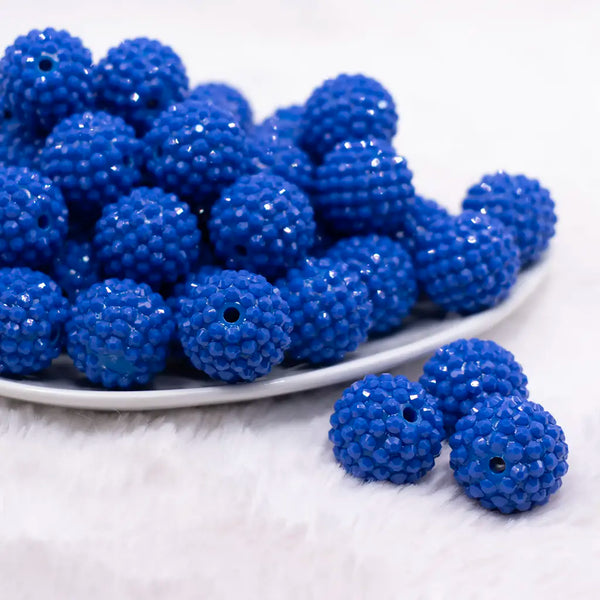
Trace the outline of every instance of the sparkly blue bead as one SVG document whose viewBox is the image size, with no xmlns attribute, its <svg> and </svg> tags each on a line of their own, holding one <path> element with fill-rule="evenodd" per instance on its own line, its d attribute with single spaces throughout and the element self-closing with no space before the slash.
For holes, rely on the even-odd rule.
<svg viewBox="0 0 600 600">
<path fill-rule="evenodd" d="M 0 166 L 11 166 L 26 167 L 37 170 L 40 170 L 40 154 L 45 142 L 45 138 L 38 134 L 32 132 L 19 122 L 14 119 L 0 119 Z"/>
<path fill-rule="evenodd" d="M 67 239 L 54 258 L 50 272 L 53 278 L 67 296 L 72 303 L 78 294 L 101 280 L 100 269 L 91 242 L 73 238 Z"/>
<path fill-rule="evenodd" d="M 301 267 L 290 270 L 285 278 L 280 280 L 276 284 L 290 307 L 290 313 L 294 326 L 291 345 L 287 352 L 293 360 L 306 361 L 312 364 L 325 364 L 340 361 L 346 353 L 355 351 L 361 343 L 365 341 L 372 322 L 373 305 L 369 297 L 368 289 L 355 272 L 344 263 L 326 258 L 319 259 L 307 259 Z"/>
<path fill-rule="evenodd" d="M 24 36 L 19 36 L 12 45 L 7 48 L 4 56 L 0 61 L 0 95 L 4 95 L 5 103 L 15 118 L 32 130 L 40 128 L 48 131 L 58 122 L 74 113 L 83 111 L 93 106 L 94 98 L 91 67 L 92 59 L 90 51 L 84 47 L 80 39 L 72 36 L 67 31 L 48 28 L 42 31 L 34 29 Z"/>
<path fill-rule="evenodd" d="M 518 394 L 525 399 L 528 397 L 527 378 L 519 364 L 511 353 L 494 342 L 474 338 L 469 340 L 461 339 L 440 348 L 423 367 L 424 372 L 420 380 L 421 385 L 435 398 L 444 417 L 444 425 L 447 435 L 454 433 L 457 420 L 470 413 L 473 406 L 486 396 L 497 392 L 503 395 Z"/>
<path fill-rule="evenodd" d="M 562 478 L 568 470 L 568 449 L 563 431 L 552 416 L 539 405 L 524 399 L 518 395 L 504 395 L 496 393 L 484 398 L 469 415 L 461 418 L 456 424 L 456 431 L 449 440 L 451 451 L 450 464 L 457 482 L 461 485 L 468 496 L 478 501 L 483 507 L 507 514 L 519 511 L 526 511 L 543 504 L 562 486 Z"/>
<path fill-rule="evenodd" d="M 417 298 L 417 287 L 414 270 L 410 257 L 400 244 L 386 237 L 373 234 L 366 236 L 358 236 L 339 241 L 327 252 L 327 256 L 335 260 L 344 262 L 359 275 L 360 279 L 366 284 L 373 307 L 371 333 L 386 333 L 400 326 L 402 322 L 409 314 Z"/>
<path fill-rule="evenodd" d="M 188 96 L 188 99 L 202 102 L 209 102 L 232 114 L 241 128 L 245 131 L 249 131 L 252 127 L 252 110 L 248 101 L 239 90 L 227 84 L 216 82 L 212 82 L 199 85 L 192 89 Z"/>
<path fill-rule="evenodd" d="M 155 375 L 164 369 L 169 346 L 174 333 L 175 325 L 171 312 L 160 295 L 153 292 L 149 286 L 129 280 L 110 279 L 95 284 L 78 295 L 72 310 L 73 315 L 67 324 L 67 350 L 77 368 L 84 373 L 92 382 L 108 388 L 128 388 L 149 384 Z"/>
<path fill-rule="evenodd" d="M 484 175 L 480 182 L 470 188 L 463 203 L 463 209 L 479 211 L 501 220 L 509 231 L 514 236 L 520 251 L 522 267 L 535 262 L 548 247 L 550 239 L 554 236 L 557 219 L 554 210 L 555 205 L 548 190 L 542 187 L 538 180 L 528 178 L 523 175 L 510 176 L 505 171 L 490 175 Z"/>
<path fill-rule="evenodd" d="M 68 212 L 60 189 L 47 178 L 32 170 L 22 167 L 0 167 L 0 266 L 19 266 L 40 267 L 49 263 L 62 244 L 67 232 L 68 226 L 67 222 Z"/>
<path fill-rule="evenodd" d="M 465 314 L 474 313 L 496 305 L 505 298 L 516 281 L 520 265 L 519 252 L 513 237 L 500 221 L 473 211 L 465 211 L 457 217 L 441 218 L 435 221 L 418 236 L 415 263 L 417 278 L 432 301 L 446 310 Z"/>
<path fill-rule="evenodd" d="M 240 178 L 235 184 L 226 190 L 213 206 L 209 223 L 209 231 L 217 256 L 223 259 L 229 268 L 244 268 L 271 277 L 280 275 L 303 259 L 313 245 L 315 228 L 313 210 L 308 198 L 298 187 L 279 176 L 266 172 Z"/>
<path fill-rule="evenodd" d="M 395 233 L 401 226 L 404 220 L 405 202 L 414 195 L 414 189 L 411 182 L 412 176 L 405 159 L 398 157 L 389 143 L 381 140 L 368 140 L 341 143 L 331 152 L 325 156 L 323 163 L 316 170 L 317 193 L 314 200 L 317 214 L 331 230 L 342 234 Z"/>
<path fill-rule="evenodd" d="M 266 171 L 280 176 L 299 187 L 309 194 L 314 191 L 314 168 L 310 158 L 305 152 L 288 140 L 281 140 L 276 135 L 254 135 L 248 139 L 247 150 L 250 163 L 250 172 L 255 173 Z"/>
<path fill-rule="evenodd" d="M 193 290 L 199 287 L 203 287 L 210 276 L 219 274 L 224 270 L 220 267 L 215 265 L 205 265 L 196 269 L 188 274 L 183 281 L 180 281 L 173 286 L 172 291 L 166 299 L 167 304 L 176 317 L 179 310 L 179 302 L 182 298 L 191 296 L 194 293 Z"/>
<path fill-rule="evenodd" d="M 289 316 L 289 307 L 279 292 L 264 277 L 245 271 L 232 271 L 226 270 L 207 278 L 202 286 L 188 287 L 188 294 L 180 299 L 177 318 L 179 335 L 184 351 L 195 367 L 205 372 L 212 378 L 232 383 L 242 381 L 252 381 L 269 373 L 273 366 L 282 362 L 285 349 L 289 346 L 292 323 Z"/>
<path fill-rule="evenodd" d="M 106 57 L 100 60 L 94 71 L 94 84 L 97 95 L 97 103 L 99 107 L 113 114 L 121 117 L 141 134 L 149 130 L 155 118 L 170 105 L 183 100 L 188 88 L 188 80 L 183 62 L 172 48 L 155 40 L 141 37 L 127 40 L 109 50 Z"/>
<path fill-rule="evenodd" d="M 398 118 L 393 99 L 387 90 L 375 80 L 360 74 L 356 75 L 341 74 L 335 78 L 327 80 L 312 93 L 306 103 L 301 126 L 300 145 L 312 156 L 319 160 L 341 142 L 366 139 L 370 137 L 390 141 L 396 132 Z"/>
<path fill-rule="evenodd" d="M 410 382 L 406 377 L 383 374 L 378 376 L 370 375 L 348 387 L 336 403 L 330 421 L 332 427 L 329 433 L 334 455 L 346 471 L 355 477 L 369 481 L 386 480 L 396 484 L 413 483 L 420 479 L 433 468 L 436 457 L 440 454 L 443 435 L 442 417 L 433 400 L 418 383 Z"/>
<path fill-rule="evenodd" d="M 45 274 L 24 267 L 20 268 L 0 268 L 0 374 L 25 375 L 37 372 L 48 367 L 60 353 L 64 343 L 64 328 L 70 312 L 68 301 L 64 298 L 58 285 Z"/>
<path fill-rule="evenodd" d="M 274 136 L 283 141 L 287 141 L 294 145 L 299 145 L 301 130 L 301 124 L 304 113 L 304 106 L 293 105 L 292 106 L 279 108 L 271 115 L 253 129 L 253 136 Z"/>
<path fill-rule="evenodd" d="M 97 257 L 105 276 L 132 279 L 158 289 L 165 284 L 173 283 L 187 274 L 198 259 L 200 236 L 196 217 L 187 204 L 181 201 L 173 194 L 168 194 L 158 188 L 138 188 L 114 204 L 106 206 L 95 228 L 94 245 Z"/>
<path fill-rule="evenodd" d="M 70 214 L 74 219 L 88 222 L 97 220 L 103 206 L 114 202 L 121 196 L 130 192 L 141 178 L 140 168 L 141 164 L 142 142 L 136 139 L 134 130 L 121 119 L 103 112 L 92 113 L 86 112 L 66 119 L 57 125 L 49 135 L 41 154 L 41 170 L 60 187 L 69 207 Z"/>
<path fill-rule="evenodd" d="M 176 193 L 179 197 L 193 205 L 208 205 L 228 186 L 247 170 L 246 145 L 245 135 L 231 114 L 214 105 L 190 100 L 170 107 L 157 118 L 152 128 L 145 137 L 147 166 L 150 178 L 154 184 L 170 192 Z"/>
<path fill-rule="evenodd" d="M 415 253 L 417 244 L 417 237 L 425 232 L 431 224 L 440 219 L 449 217 L 447 210 L 433 200 L 424 198 L 420 196 L 416 195 L 406 199 L 404 204 L 405 208 L 404 220 L 400 229 L 395 233 L 394 237 L 413 257 Z"/>
</svg>

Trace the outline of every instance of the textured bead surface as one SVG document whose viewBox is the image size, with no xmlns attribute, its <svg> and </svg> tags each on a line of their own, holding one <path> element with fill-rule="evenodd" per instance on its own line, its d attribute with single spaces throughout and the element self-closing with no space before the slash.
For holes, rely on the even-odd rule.
<svg viewBox="0 0 600 600">
<path fill-rule="evenodd" d="M 64 341 L 64 327 L 69 315 L 70 307 L 57 284 L 45 274 L 24 268 L 0 268 L 0 374 L 24 375 L 37 372 L 49 366 L 54 358 L 60 354 Z"/>
<path fill-rule="evenodd" d="M 527 378 L 519 364 L 511 353 L 494 342 L 474 338 L 468 340 L 460 339 L 442 347 L 425 363 L 420 381 L 421 385 L 435 398 L 444 418 L 444 426 L 448 436 L 454 432 L 457 420 L 470 413 L 473 406 L 483 398 L 495 392 L 505 395 L 517 394 L 525 399 L 528 397 Z"/>
<path fill-rule="evenodd" d="M 550 239 L 554 236 L 556 219 L 553 201 L 548 190 L 542 187 L 538 181 L 521 175 L 511 176 L 504 172 L 488 175 L 484 175 L 480 182 L 470 188 L 463 203 L 463 209 L 479 211 L 501 220 L 514 237 L 519 247 L 522 265 L 525 266 L 539 259 L 542 253 L 547 249 Z"/>
<path fill-rule="evenodd" d="M 293 323 L 292 342 L 288 352 L 291 358 L 313 364 L 333 363 L 342 359 L 346 353 L 356 350 L 359 345 L 366 340 L 368 331 L 371 327 L 373 306 L 366 286 L 359 278 L 357 274 L 344 263 L 326 258 L 319 259 L 307 259 L 301 267 L 290 270 L 285 278 L 280 280 L 276 284 L 290 307 L 290 313 Z"/>
<path fill-rule="evenodd" d="M 67 296 L 72 303 L 78 294 L 101 280 L 99 265 L 94 254 L 91 242 L 77 239 L 67 239 L 54 258 L 51 269 L 51 274 L 53 278 Z"/>
<path fill-rule="evenodd" d="M 210 102 L 232 114 L 242 129 L 246 131 L 250 130 L 252 126 L 252 110 L 248 101 L 239 90 L 227 84 L 216 82 L 209 82 L 197 86 L 190 91 L 188 99 L 203 102 Z"/>
<path fill-rule="evenodd" d="M 435 459 L 440 453 L 443 434 L 442 417 L 433 400 L 418 383 L 414 383 L 402 376 L 382 375 L 368 375 L 345 390 L 335 405 L 330 421 L 332 427 L 328 436 L 333 445 L 334 455 L 348 473 L 364 480 L 388 480 L 396 484 L 412 483 L 423 477 L 434 465 Z"/>
<path fill-rule="evenodd" d="M 19 122 L 14 119 L 0 119 L 0 166 L 13 166 L 26 167 L 39 170 L 40 166 L 40 154 L 45 142 L 45 138 L 38 134 L 32 132 Z"/>
<path fill-rule="evenodd" d="M 446 310 L 467 314 L 477 312 L 495 305 L 505 298 L 516 281 L 520 265 L 519 252 L 513 237 L 500 221 L 473 211 L 465 211 L 457 217 L 437 219 L 428 229 L 418 236 L 415 263 L 417 278 L 432 301 Z"/>
<path fill-rule="evenodd" d="M 70 214 L 79 220 L 92 222 L 98 218 L 102 207 L 115 201 L 121 196 L 130 192 L 141 178 L 140 166 L 141 162 L 142 143 L 136 139 L 134 130 L 121 119 L 103 112 L 87 113 L 74 115 L 58 124 L 49 135 L 41 154 L 42 171 L 60 187 L 69 207 Z"/>
<path fill-rule="evenodd" d="M 224 188 L 233 183 L 247 169 L 245 135 L 231 114 L 214 105 L 192 101 L 186 101 L 172 106 L 162 113 L 144 139 L 146 146 L 147 169 L 154 184 L 177 195 L 191 204 L 207 204 L 214 200 Z"/>
<path fill-rule="evenodd" d="M 3 57 L 0 61 L 0 95 L 4 95 L 6 104 L 15 118 L 31 129 L 42 128 L 47 131 L 59 121 L 76 112 L 80 112 L 94 105 L 93 85 L 91 69 L 92 59 L 90 51 L 84 47 L 80 39 L 72 36 L 67 31 L 48 28 L 42 31 L 35 29 L 24 36 L 19 36 L 12 45 L 7 48 Z"/>
<path fill-rule="evenodd" d="M 188 88 L 188 80 L 184 66 L 180 58 L 170 47 L 155 40 L 141 37 L 126 40 L 110 50 L 94 69 L 94 83 L 97 94 L 97 102 L 99 107 L 122 118 L 136 129 L 139 135 L 145 133 L 150 127 L 154 119 L 170 105 L 183 100 Z"/>
<path fill-rule="evenodd" d="M 274 174 L 260 173 L 255 175 L 242 177 L 217 200 L 212 208 L 209 224 L 210 237 L 217 255 L 231 268 L 243 268 L 271 277 L 280 275 L 304 258 L 313 244 L 315 227 L 313 209 L 307 196 L 295 185 Z"/>
<path fill-rule="evenodd" d="M 317 213 L 330 229 L 343 234 L 394 233 L 401 227 L 404 219 L 405 201 L 415 193 L 411 182 L 412 176 L 405 159 L 398 157 L 392 147 L 387 142 L 379 140 L 368 140 L 341 143 L 331 152 L 325 156 L 323 163 L 316 170 L 317 193 L 315 197 L 315 206 Z"/>
<path fill-rule="evenodd" d="M 101 218 L 96 223 L 94 241 L 95 252 L 106 277 L 128 278 L 141 283 L 146 283 L 158 290 L 163 284 L 173 283 L 187 274 L 198 259 L 200 236 L 196 217 L 187 204 L 181 201 L 173 194 L 168 194 L 158 188 L 138 188 L 115 203 L 105 207 Z"/>
<path fill-rule="evenodd" d="M 450 465 L 454 472 L 455 478 L 469 497 L 477 500 L 483 507 L 507 514 L 518 511 L 526 511 L 536 506 L 545 504 L 562 485 L 562 478 L 568 470 L 568 449 L 563 431 L 552 416 L 539 405 L 523 399 L 517 395 L 492 394 L 478 403 L 472 413 L 460 419 L 456 425 L 456 432 L 450 439 Z"/>
<path fill-rule="evenodd" d="M 278 139 L 288 141 L 295 145 L 298 145 L 301 131 L 301 123 L 304 113 L 304 107 L 297 105 L 290 105 L 292 106 L 279 108 L 270 116 L 254 128 L 253 135 L 258 136 L 263 135 L 272 136 L 276 136 Z"/>
<path fill-rule="evenodd" d="M 373 79 L 360 74 L 356 75 L 341 74 L 335 78 L 327 80 L 312 93 L 306 103 L 301 126 L 300 145 L 312 156 L 319 159 L 332 150 L 336 144 L 347 141 L 368 139 L 370 137 L 390 141 L 396 132 L 398 118 L 392 97 L 382 85 Z"/>
<path fill-rule="evenodd" d="M 399 327 L 409 313 L 417 299 L 417 287 L 414 270 L 410 257 L 400 244 L 387 237 L 374 235 L 358 236 L 339 241 L 327 252 L 327 256 L 335 260 L 344 262 L 357 273 L 368 289 L 373 308 L 371 333 L 385 333 Z"/>
<path fill-rule="evenodd" d="M 266 171 L 280 176 L 299 187 L 307 193 L 311 193 L 314 189 L 314 168 L 311 160 L 305 152 L 288 140 L 281 140 L 275 135 L 263 135 L 249 137 L 247 148 L 250 165 L 250 171 L 255 173 Z"/>
<path fill-rule="evenodd" d="M 0 167 L 0 266 L 19 266 L 40 267 L 49 263 L 61 245 L 67 233 L 68 225 L 68 212 L 60 189 L 47 178 L 36 172 L 23 167 Z"/>
<path fill-rule="evenodd" d="M 175 325 L 171 312 L 160 295 L 153 292 L 149 286 L 128 280 L 109 279 L 93 285 L 78 296 L 72 310 L 74 314 L 67 324 L 67 350 L 77 368 L 84 373 L 93 383 L 100 384 L 107 388 L 126 388 L 148 384 L 156 374 L 164 369 L 169 346 L 174 333 Z"/>
<path fill-rule="evenodd" d="M 288 305 L 277 290 L 264 277 L 245 271 L 225 271 L 208 277 L 202 285 L 188 289 L 188 295 L 180 299 L 177 321 L 179 337 L 185 353 L 196 367 L 215 379 L 228 382 L 251 381 L 270 372 L 271 368 L 283 360 L 285 350 L 290 343 L 290 333 L 292 329 Z"/>
</svg>

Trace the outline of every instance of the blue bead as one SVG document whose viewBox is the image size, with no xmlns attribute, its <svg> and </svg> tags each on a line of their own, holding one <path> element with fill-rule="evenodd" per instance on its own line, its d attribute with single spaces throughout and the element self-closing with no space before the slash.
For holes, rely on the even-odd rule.
<svg viewBox="0 0 600 600">
<path fill-rule="evenodd" d="M 292 322 L 289 316 L 289 308 L 279 291 L 262 276 L 245 271 L 234 271 L 226 270 L 209 276 L 198 286 L 187 286 L 186 295 L 179 298 L 177 315 L 178 335 L 185 353 L 196 368 L 203 371 L 212 378 L 232 383 L 242 381 L 252 381 L 269 373 L 273 366 L 282 362 L 285 349 L 289 346 Z"/>
<path fill-rule="evenodd" d="M 355 271 L 368 288 L 369 296 L 373 304 L 371 333 L 385 333 L 397 328 L 408 315 L 417 299 L 417 287 L 414 270 L 410 257 L 400 244 L 384 236 L 369 235 L 350 238 L 339 241 L 327 251 L 327 256 L 335 260 L 345 262 L 349 268 Z"/>
<path fill-rule="evenodd" d="M 334 412 L 330 420 L 332 427 L 328 436 L 334 445 L 334 454 L 350 474 L 366 480 L 388 480 L 395 484 L 412 483 L 423 477 L 434 466 L 435 458 L 440 454 L 443 435 L 442 415 L 437 409 L 434 400 L 418 383 L 414 383 L 402 376 L 382 375 L 369 375 L 353 384 L 342 393 L 342 397 L 336 402 Z M 343 428 L 339 427 L 337 415 L 344 411 L 352 412 L 358 404 L 366 406 L 366 416 L 356 417 L 346 420 Z M 371 434 L 365 434 L 365 430 L 370 430 Z M 337 434 L 343 429 L 342 435 Z"/>
<path fill-rule="evenodd" d="M 463 203 L 463 208 L 482 212 L 500 220 L 514 237 L 519 248 L 522 266 L 526 266 L 531 263 L 537 261 L 549 245 L 550 239 L 554 236 L 557 219 L 554 210 L 554 203 L 548 190 L 542 187 L 537 179 L 530 179 L 522 175 L 511 176 L 501 171 L 495 174 L 483 176 L 480 182 L 469 189 Z"/>
<path fill-rule="evenodd" d="M 188 99 L 203 102 L 209 102 L 232 114 L 241 128 L 245 131 L 249 132 L 252 127 L 252 110 L 248 101 L 239 90 L 227 84 L 216 82 L 211 82 L 198 85 L 189 92 Z"/>
<path fill-rule="evenodd" d="M 116 201 L 121 196 L 128 193 L 141 179 L 142 143 L 136 139 L 134 130 L 121 119 L 103 112 L 87 112 L 72 116 L 59 123 L 49 135 L 41 154 L 41 167 L 44 174 L 54 181 L 61 189 L 69 208 L 70 216 L 85 223 L 92 222 L 99 217 L 102 207 Z"/>
<path fill-rule="evenodd" d="M 441 217 L 418 235 L 415 262 L 417 279 L 432 301 L 444 309 L 465 314 L 474 313 L 496 305 L 505 298 L 516 281 L 520 265 L 519 251 L 513 237 L 500 221 L 473 211 L 465 211 L 457 217 Z"/>
<path fill-rule="evenodd" d="M 413 196 L 412 176 L 405 159 L 398 157 L 388 142 L 380 140 L 371 140 L 340 143 L 324 157 L 323 162 L 316 170 L 316 182 L 317 192 L 314 199 L 316 212 L 328 228 L 337 233 L 350 235 L 376 233 L 395 234 L 404 222 L 405 206 L 406 200 Z"/>
<path fill-rule="evenodd" d="M 393 99 L 389 93 L 380 83 L 373 79 L 360 74 L 354 75 L 342 74 L 333 79 L 326 80 L 322 85 L 315 89 L 307 101 L 301 125 L 300 146 L 318 161 L 340 142 L 366 139 L 370 137 L 390 141 L 396 132 L 398 118 Z"/>
<path fill-rule="evenodd" d="M 188 80 L 184 66 L 180 58 L 171 48 L 155 40 L 141 37 L 126 40 L 117 46 L 110 49 L 107 54 L 94 69 L 94 84 L 97 95 L 97 103 L 100 108 L 122 118 L 136 129 L 139 135 L 149 130 L 155 118 L 170 105 L 183 100 L 188 88 Z"/>
<path fill-rule="evenodd" d="M 245 135 L 232 114 L 212 104 L 189 100 L 170 107 L 155 120 L 152 128 L 144 138 L 148 175 L 153 184 L 176 194 L 191 205 L 209 205 L 227 187 L 248 169 Z"/>
<path fill-rule="evenodd" d="M 175 325 L 172 314 L 160 295 L 153 292 L 149 286 L 129 280 L 109 279 L 95 284 L 78 295 L 72 309 L 73 315 L 67 325 L 67 350 L 77 368 L 84 373 L 92 382 L 108 388 L 118 388 L 125 389 L 149 384 L 155 375 L 164 369 L 169 346 L 174 333 Z"/>
<path fill-rule="evenodd" d="M 100 269 L 91 242 L 68 238 L 54 258 L 51 269 L 51 274 L 53 278 L 67 296 L 72 303 L 78 294 L 100 280 Z"/>
<path fill-rule="evenodd" d="M 253 135 L 258 137 L 263 135 L 274 136 L 283 141 L 287 141 L 294 145 L 298 145 L 301 132 L 301 124 L 304 113 L 304 107 L 297 105 L 290 105 L 292 106 L 279 108 L 271 115 L 253 129 Z"/>
<path fill-rule="evenodd" d="M 66 205 L 60 190 L 51 180 L 34 171 L 24 167 L 0 167 L 0 266 L 19 266 L 40 267 L 49 264 L 62 244 L 68 229 L 67 219 L 68 215 Z"/>
<path fill-rule="evenodd" d="M 450 462 L 455 478 L 469 496 L 479 501 L 483 507 L 507 514 L 518 511 L 525 511 L 547 502 L 550 496 L 560 488 L 562 480 L 568 469 L 568 449 L 563 431 L 556 423 L 553 417 L 539 405 L 529 401 L 519 394 L 502 395 L 494 393 L 482 398 L 472 413 L 456 422 L 456 432 L 449 440 L 451 448 Z M 531 441 L 524 447 L 515 434 L 505 436 L 501 431 L 520 430 L 527 430 Z M 543 439 L 549 435 L 557 440 L 552 448 L 544 447 Z"/>
<path fill-rule="evenodd" d="M 19 36 L 11 46 L 7 47 L 4 56 L 0 61 L 0 96 L 4 96 L 5 105 L 9 108 L 15 118 L 33 131 L 40 128 L 46 131 L 50 130 L 56 123 L 74 113 L 83 111 L 93 106 L 94 102 L 92 75 L 92 53 L 84 47 L 80 39 L 72 36 L 67 31 L 48 28 L 42 31 L 35 29 L 24 36 Z"/>
<path fill-rule="evenodd" d="M 229 268 L 246 269 L 259 273 L 267 277 L 274 277 L 284 274 L 288 268 L 295 266 L 307 255 L 314 242 L 315 224 L 313 210 L 308 197 L 296 186 L 277 175 L 265 172 L 240 178 L 235 184 L 226 190 L 213 206 L 208 225 L 211 239 L 217 256 L 221 258 Z"/>
<path fill-rule="evenodd" d="M 163 285 L 173 283 L 188 273 L 199 257 L 200 233 L 196 217 L 187 204 L 181 201 L 173 194 L 168 194 L 158 188 L 137 188 L 130 195 L 120 198 L 117 203 L 106 206 L 95 228 L 94 247 L 103 271 L 106 277 L 128 278 L 141 283 L 146 283 L 157 290 Z"/>
<path fill-rule="evenodd" d="M 6 108 L 4 110 L 4 118 L 0 114 L 0 166 L 11 166 L 26 167 L 37 170 L 40 170 L 40 154 L 45 142 L 45 137 L 39 133 L 31 132 L 28 128 L 18 121 L 12 118 L 12 111 Z M 0 99 L 0 111 L 2 111 L 2 102 Z"/>
<path fill-rule="evenodd" d="M 25 375 L 38 372 L 48 367 L 60 353 L 64 343 L 64 328 L 70 312 L 68 301 L 63 297 L 57 284 L 45 274 L 25 268 L 0 268 L 0 374 Z"/>
<path fill-rule="evenodd" d="M 373 306 L 368 294 L 368 289 L 355 272 L 344 263 L 326 258 L 320 259 L 307 259 L 302 266 L 290 270 L 284 279 L 280 279 L 276 284 L 290 307 L 290 313 L 294 326 L 291 345 L 287 353 L 295 360 L 306 361 L 312 364 L 332 363 L 341 360 L 346 353 L 356 350 L 359 345 L 366 340 L 371 321 Z"/>
</svg>

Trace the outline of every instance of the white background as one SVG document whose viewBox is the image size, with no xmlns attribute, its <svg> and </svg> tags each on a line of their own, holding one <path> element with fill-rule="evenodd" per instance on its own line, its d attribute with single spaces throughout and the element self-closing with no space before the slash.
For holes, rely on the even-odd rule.
<svg viewBox="0 0 600 600">
<path fill-rule="evenodd" d="M 454 485 L 443 453 L 436 468 L 419 486 L 359 485 L 335 466 L 327 440 L 328 418 L 339 387 L 304 396 L 240 406 L 145 415 L 105 415 L 40 408 L 0 401 L 0 598 L 172 599 L 237 597 L 260 598 L 520 598 L 591 598 L 598 591 L 600 549 L 600 413 L 598 336 L 600 179 L 600 13 L 598 1 L 411 2 L 391 1 L 262 1 L 132 0 L 88 2 L 0 0 L 0 47 L 34 27 L 64 27 L 83 38 L 98 58 L 123 38 L 145 35 L 170 43 L 185 59 L 192 82 L 219 78 L 237 84 L 251 100 L 259 119 L 280 105 L 303 101 L 321 79 L 342 72 L 363 72 L 381 80 L 395 96 L 401 117 L 397 145 L 414 171 L 417 190 L 456 209 L 466 188 L 484 173 L 500 168 L 537 177 L 552 191 L 560 214 L 551 277 L 535 299 L 489 336 L 513 351 L 529 375 L 532 398 L 553 412 L 565 430 L 571 450 L 571 468 L 558 495 L 543 509 L 511 519 L 488 513 L 469 502 Z M 422 360 L 398 371 L 417 378 Z"/>
</svg>

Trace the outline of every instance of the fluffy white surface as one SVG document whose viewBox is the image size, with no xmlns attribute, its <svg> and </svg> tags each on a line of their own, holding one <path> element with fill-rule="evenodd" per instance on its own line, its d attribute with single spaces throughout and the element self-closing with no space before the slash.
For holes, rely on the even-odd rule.
<svg viewBox="0 0 600 600">
<path fill-rule="evenodd" d="M 600 548 L 600 397 L 597 384 L 600 281 L 598 262 L 599 177 L 597 139 L 600 132 L 598 5 L 592 2 L 316 2 L 190 2 L 186 0 L 77 3 L 57 0 L 6 5 L 0 25 L 0 46 L 34 26 L 64 26 L 83 37 L 98 57 L 123 37 L 147 34 L 171 43 L 184 55 L 193 80 L 221 78 L 238 83 L 253 101 L 260 118 L 279 105 L 302 100 L 321 79 L 341 71 L 363 71 L 381 79 L 397 98 L 401 119 L 398 147 L 408 158 L 420 191 L 456 208 L 465 189 L 484 172 L 501 167 L 539 177 L 553 192 L 560 216 L 551 277 L 537 297 L 489 336 L 513 351 L 530 377 L 532 398 L 552 412 L 564 428 L 571 449 L 570 468 L 561 491 L 544 508 L 511 519 L 483 511 L 461 494 L 450 474 L 446 449 L 431 475 L 416 486 L 360 485 L 335 466 L 327 439 L 329 413 L 341 387 L 248 405 L 148 414 L 108 414 L 73 412 L 0 400 L 0 599 L 71 599 L 324 598 L 591 598 L 598 589 Z M 398 371 L 417 378 L 420 362 L 407 365 Z"/>
</svg>

